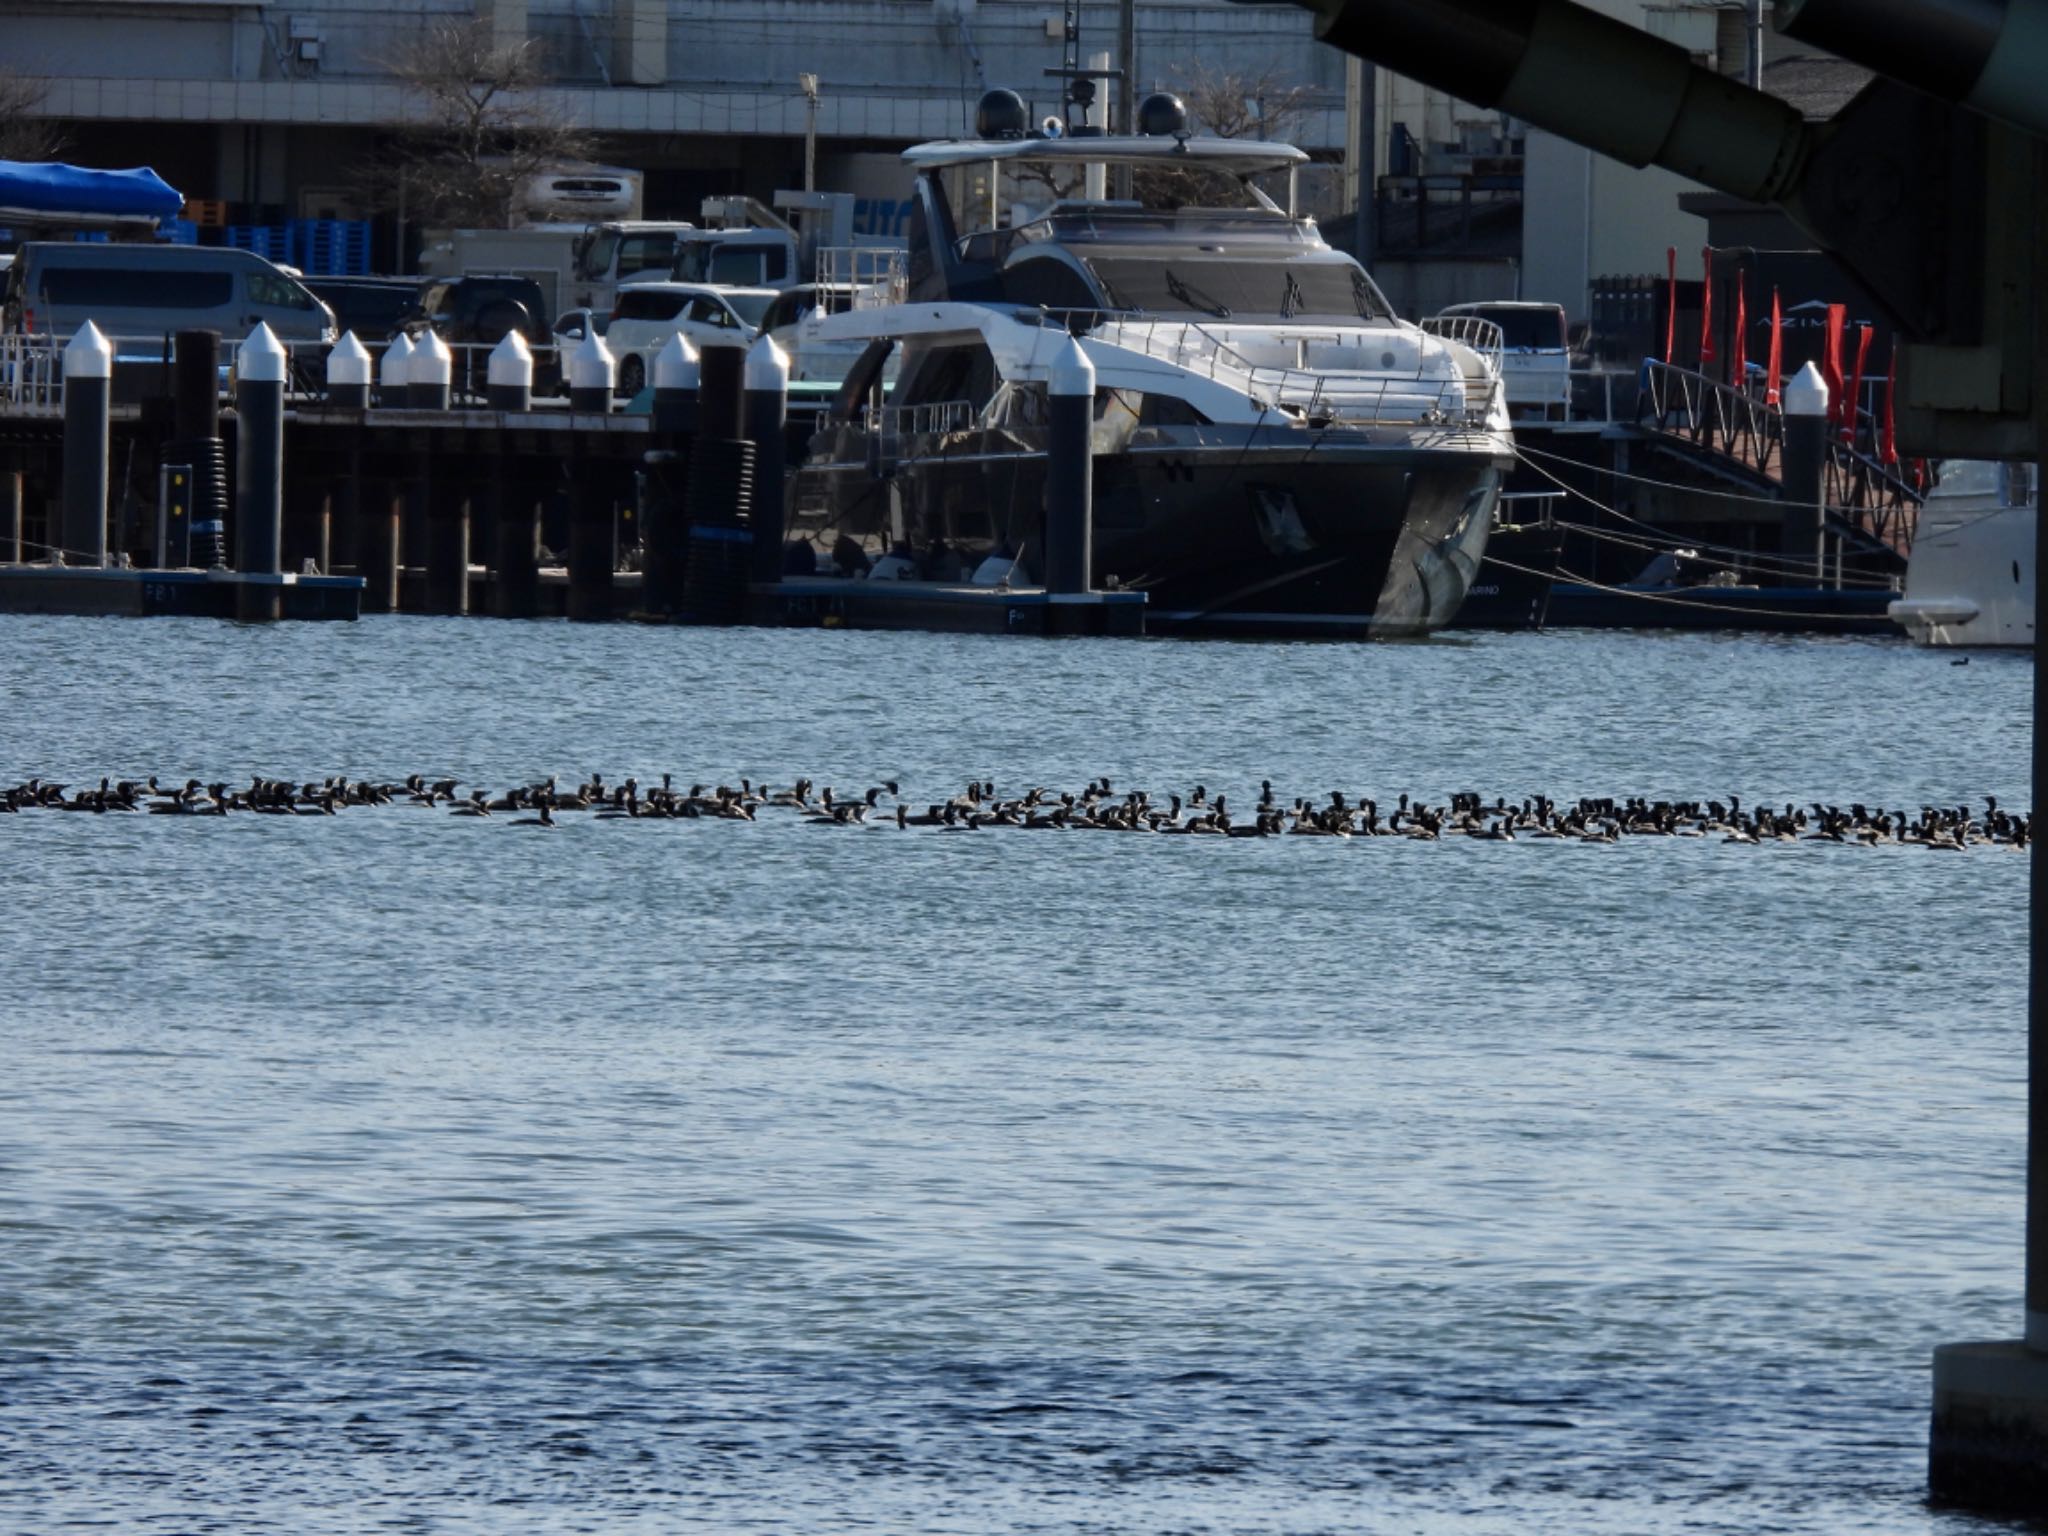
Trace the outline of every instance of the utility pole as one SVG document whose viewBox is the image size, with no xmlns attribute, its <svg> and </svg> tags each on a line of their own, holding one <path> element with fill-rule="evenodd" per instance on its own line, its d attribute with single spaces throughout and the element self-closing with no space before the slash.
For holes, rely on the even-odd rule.
<svg viewBox="0 0 2048 1536">
<path fill-rule="evenodd" d="M 815 190 L 816 129 L 819 100 L 818 76 L 813 73 L 801 73 L 797 79 L 807 102 L 807 118 L 804 165 L 804 189 L 807 193 Z"/>
<path fill-rule="evenodd" d="M 1128 135 L 1136 132 L 1135 107 L 1136 96 L 1135 43 L 1135 0 L 1119 0 L 1119 14 L 1116 64 L 1122 69 L 1118 82 L 1116 117 L 1111 129 L 1117 134 Z"/>
</svg>

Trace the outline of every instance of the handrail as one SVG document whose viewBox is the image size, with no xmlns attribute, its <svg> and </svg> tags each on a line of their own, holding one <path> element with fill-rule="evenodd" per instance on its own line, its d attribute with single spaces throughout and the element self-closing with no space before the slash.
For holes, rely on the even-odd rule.
<svg viewBox="0 0 2048 1536">
<path fill-rule="evenodd" d="M 1490 372 L 1497 376 L 1502 373 L 1505 350 L 1504 330 L 1498 323 L 1479 316 L 1462 314 L 1432 316 L 1420 321 L 1420 328 L 1427 333 L 1462 344 L 1477 352 L 1488 365 Z"/>
<path fill-rule="evenodd" d="M 1426 379 L 1419 366 L 1411 373 L 1380 369 L 1313 368 L 1306 360 L 1310 347 L 1323 344 L 1345 345 L 1343 329 L 1313 325 L 1283 334 L 1295 353 L 1295 365 L 1256 362 L 1200 321 L 1159 317 L 1135 310 L 1048 309 L 1020 312 L 1019 319 L 1034 317 L 1091 335 L 1105 344 L 1129 348 L 1239 390 L 1263 410 L 1283 409 L 1307 417 L 1347 423 L 1485 423 L 1500 382 L 1497 368 L 1487 377 L 1487 392 L 1476 399 L 1465 378 Z"/>
</svg>

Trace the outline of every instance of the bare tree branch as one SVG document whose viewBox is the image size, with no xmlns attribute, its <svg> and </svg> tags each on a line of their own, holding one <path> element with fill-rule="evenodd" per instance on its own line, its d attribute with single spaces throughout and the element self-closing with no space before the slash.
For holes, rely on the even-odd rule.
<svg viewBox="0 0 2048 1536">
<path fill-rule="evenodd" d="M 536 174 L 591 157 L 595 139 L 548 95 L 535 40 L 503 44 L 484 20 L 457 18 L 429 23 L 419 43 L 385 65 L 406 90 L 412 110 L 410 124 L 397 135 L 395 156 L 357 167 L 350 180 L 370 207 L 395 208 L 402 178 L 407 211 L 420 221 L 476 227 L 508 227 L 519 220 L 522 195 Z"/>
<path fill-rule="evenodd" d="M 0 160 L 27 161 L 53 161 L 66 147 L 67 138 L 57 120 L 35 114 L 48 101 L 49 82 L 8 67 L 0 67 Z"/>
<path fill-rule="evenodd" d="M 1288 143 L 1318 102 L 1314 86 L 1288 83 L 1271 68 L 1255 74 L 1216 71 L 1197 63 L 1174 73 L 1175 84 L 1188 110 L 1191 130 L 1197 134 L 1227 139 L 1256 137 Z M 1237 201 L 1233 179 L 1215 171 L 1164 169 L 1140 172 L 1140 194 L 1147 202 L 1184 206 Z"/>
</svg>

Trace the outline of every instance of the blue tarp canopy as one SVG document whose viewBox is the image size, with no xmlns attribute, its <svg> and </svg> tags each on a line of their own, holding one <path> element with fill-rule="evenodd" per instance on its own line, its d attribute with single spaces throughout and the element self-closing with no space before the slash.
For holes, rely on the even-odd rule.
<svg viewBox="0 0 2048 1536">
<path fill-rule="evenodd" d="M 175 218 L 182 206 L 182 195 L 165 183 L 152 169 L 100 170 L 53 163 L 31 163 L 0 160 L 0 216 L 32 224 L 40 219 L 76 223 Z"/>
</svg>

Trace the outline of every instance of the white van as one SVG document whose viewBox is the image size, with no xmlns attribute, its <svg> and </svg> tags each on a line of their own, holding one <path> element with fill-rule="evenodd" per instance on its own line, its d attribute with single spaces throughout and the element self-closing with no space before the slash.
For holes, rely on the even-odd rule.
<svg viewBox="0 0 2048 1536">
<path fill-rule="evenodd" d="M 1510 414 L 1513 419 L 1568 420 L 1571 390 L 1567 319 L 1561 304 L 1515 301 L 1486 301 L 1455 305 L 1442 310 L 1442 317 L 1466 316 L 1491 321 L 1503 332 L 1503 381 Z"/>
<path fill-rule="evenodd" d="M 7 331 L 69 338 L 89 319 L 111 338 L 156 338 L 184 329 L 211 329 L 236 342 L 264 321 L 283 342 L 333 342 L 337 337 L 333 313 L 297 279 L 255 253 L 226 248 L 112 243 L 29 242 L 21 246 L 0 290 L 0 327 Z"/>
</svg>

